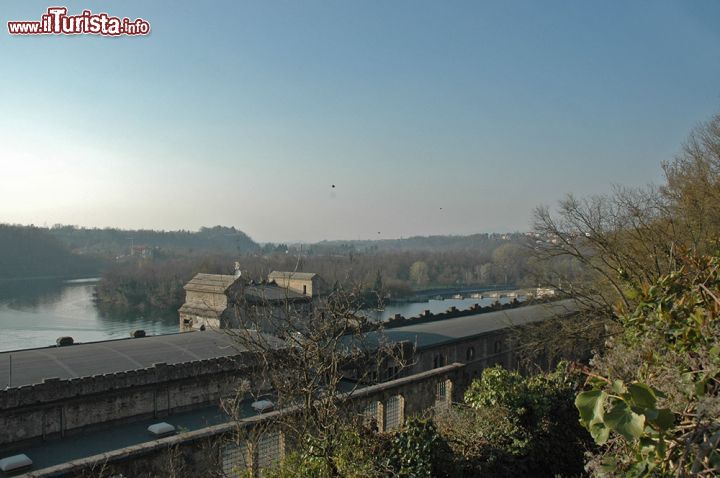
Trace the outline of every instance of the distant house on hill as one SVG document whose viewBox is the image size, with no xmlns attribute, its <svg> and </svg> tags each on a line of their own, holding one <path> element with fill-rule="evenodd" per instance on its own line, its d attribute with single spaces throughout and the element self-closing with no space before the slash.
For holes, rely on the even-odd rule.
<svg viewBox="0 0 720 478">
<path fill-rule="evenodd" d="M 179 310 L 180 330 L 186 331 L 210 328 L 236 328 L 242 323 L 246 324 L 253 320 L 252 324 L 268 332 L 272 332 L 267 320 L 261 322 L 258 318 L 279 320 L 288 310 L 288 305 L 292 305 L 292 311 L 302 313 L 311 309 L 313 300 L 317 293 L 319 281 L 317 274 L 301 273 L 301 277 L 295 277 L 297 273 L 273 272 L 268 281 L 257 282 L 243 278 L 238 275 L 198 274 L 184 286 L 186 300 Z M 279 278 L 286 278 L 279 282 L 272 279 L 273 275 Z"/>
<path fill-rule="evenodd" d="M 130 249 L 130 256 L 137 257 L 147 258 L 152 256 L 153 252 L 152 248 L 145 245 L 133 245 Z"/>
</svg>

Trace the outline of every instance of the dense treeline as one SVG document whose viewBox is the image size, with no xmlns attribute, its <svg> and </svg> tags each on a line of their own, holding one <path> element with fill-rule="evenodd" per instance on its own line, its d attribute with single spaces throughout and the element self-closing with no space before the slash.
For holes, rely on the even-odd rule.
<svg viewBox="0 0 720 478">
<path fill-rule="evenodd" d="M 537 283 L 536 268 L 531 257 L 531 242 L 524 236 L 491 242 L 479 250 L 453 250 L 438 252 L 410 250 L 402 251 L 349 250 L 344 253 L 322 254 L 317 251 L 306 253 L 277 246 L 268 249 L 278 252 L 239 255 L 231 254 L 166 258 L 150 257 L 121 263 L 106 271 L 97 289 L 97 297 L 100 306 L 128 310 L 177 309 L 185 298 L 182 287 L 195 273 L 232 273 L 234 261 L 240 262 L 243 275 L 249 279 L 261 280 L 274 270 L 314 272 L 321 276 L 327 290 L 336 285 L 367 290 L 369 298 L 383 297 L 393 299 L 412 296 L 415 290 L 439 287 L 484 286 L 499 285 L 516 286 L 531 286 Z"/>
<path fill-rule="evenodd" d="M 505 241 L 501 244 L 487 249 L 440 252 L 411 250 L 383 252 L 368 251 L 362 252 L 350 251 L 344 254 L 304 254 L 297 256 L 290 254 L 277 254 L 258 257 L 245 257 L 241 262 L 243 270 L 247 270 L 251 276 L 262 276 L 273 270 L 296 270 L 319 273 L 327 282 L 334 283 L 372 284 L 380 275 L 386 287 L 399 292 L 432 287 L 450 287 L 462 285 L 475 285 L 532 283 L 531 267 L 528 263 L 532 249 L 523 241 Z"/>
<path fill-rule="evenodd" d="M 231 227 L 216 226 L 211 228 L 202 228 L 198 231 L 171 231 L 104 229 L 91 229 L 60 225 L 49 228 L 45 227 L 0 224 L 0 279 L 18 279 L 44 277 L 60 277 L 64 278 L 96 276 L 109 267 L 117 268 L 119 274 L 129 274 L 131 270 L 140 271 L 137 260 L 151 258 L 169 262 L 153 266 L 157 270 L 168 269 L 167 273 L 158 273 L 160 277 L 165 277 L 172 273 L 181 259 L 191 257 L 194 263 L 202 263 L 206 256 L 221 254 L 235 257 L 260 250 L 259 246 L 243 232 Z"/>
<path fill-rule="evenodd" d="M 221 256 L 206 256 L 206 257 L 159 260 L 143 259 L 121 263 L 105 271 L 96 287 L 96 301 L 101 310 L 112 312 L 133 312 L 138 313 L 175 311 L 184 301 L 184 292 L 183 287 L 197 272 L 228 274 L 232 272 L 228 258 Z"/>
<path fill-rule="evenodd" d="M 107 263 L 95 256 L 73 254 L 67 246 L 50 234 L 47 229 L 28 226 L 0 225 L 0 279 L 55 278 L 72 278 L 96 276 Z"/>
<path fill-rule="evenodd" d="M 360 252 L 392 252 L 415 251 L 435 252 L 454 251 L 474 251 L 480 253 L 490 254 L 497 247 L 508 241 L 523 241 L 527 236 L 520 233 L 509 233 L 505 234 L 493 233 L 479 233 L 466 236 L 454 235 L 416 236 L 398 239 L 361 240 L 341 241 L 323 241 L 309 245 L 307 249 L 309 254 L 343 254 L 351 251 Z"/>
<path fill-rule="evenodd" d="M 173 256 L 201 255 L 212 253 L 225 253 L 242 254 L 259 250 L 259 246 L 245 233 L 232 227 L 215 226 L 210 228 L 204 227 L 197 231 L 126 230 L 113 228 L 85 228 L 57 224 L 48 230 L 49 234 L 56 238 L 72 250 L 82 253 L 100 255 L 113 258 L 121 256 L 146 253 L 158 255 Z"/>
</svg>

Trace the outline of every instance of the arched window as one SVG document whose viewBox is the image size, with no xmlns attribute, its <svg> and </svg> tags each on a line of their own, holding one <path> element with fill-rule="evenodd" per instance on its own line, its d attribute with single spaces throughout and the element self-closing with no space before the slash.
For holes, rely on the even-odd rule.
<svg viewBox="0 0 720 478">
<path fill-rule="evenodd" d="M 475 350 L 472 346 L 468 348 L 466 352 L 466 361 L 470 361 L 474 359 L 475 357 Z"/>
<path fill-rule="evenodd" d="M 439 368 L 444 366 L 445 364 L 445 359 L 443 355 L 439 354 L 434 357 L 433 362 L 433 368 Z"/>
</svg>

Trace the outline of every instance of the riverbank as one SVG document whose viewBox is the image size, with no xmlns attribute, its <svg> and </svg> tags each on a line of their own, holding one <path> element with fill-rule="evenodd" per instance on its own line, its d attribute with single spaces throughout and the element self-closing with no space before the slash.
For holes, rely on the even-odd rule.
<svg viewBox="0 0 720 478">
<path fill-rule="evenodd" d="M 76 275 L 58 275 L 36 276 L 26 277 L 4 278 L 0 278 L 0 284 L 8 284 L 25 282 L 48 281 L 59 281 L 63 282 L 78 281 L 86 281 L 99 282 L 100 276 L 88 278 L 86 274 L 78 274 Z"/>
</svg>

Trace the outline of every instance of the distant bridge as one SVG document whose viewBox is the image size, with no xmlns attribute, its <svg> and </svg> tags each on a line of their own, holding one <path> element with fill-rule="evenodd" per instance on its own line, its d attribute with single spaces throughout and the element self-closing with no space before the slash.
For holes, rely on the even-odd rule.
<svg viewBox="0 0 720 478">
<path fill-rule="evenodd" d="M 499 285 L 497 286 L 473 287 L 449 288 L 440 288 L 417 291 L 412 299 L 448 299 L 453 298 L 457 299 L 474 298 L 480 299 L 489 298 L 519 298 L 531 296 L 537 296 L 538 292 L 543 290 L 546 296 L 549 292 L 545 289 L 530 288 L 518 289 L 511 285 Z M 543 295 L 543 291 L 539 294 Z"/>
</svg>

